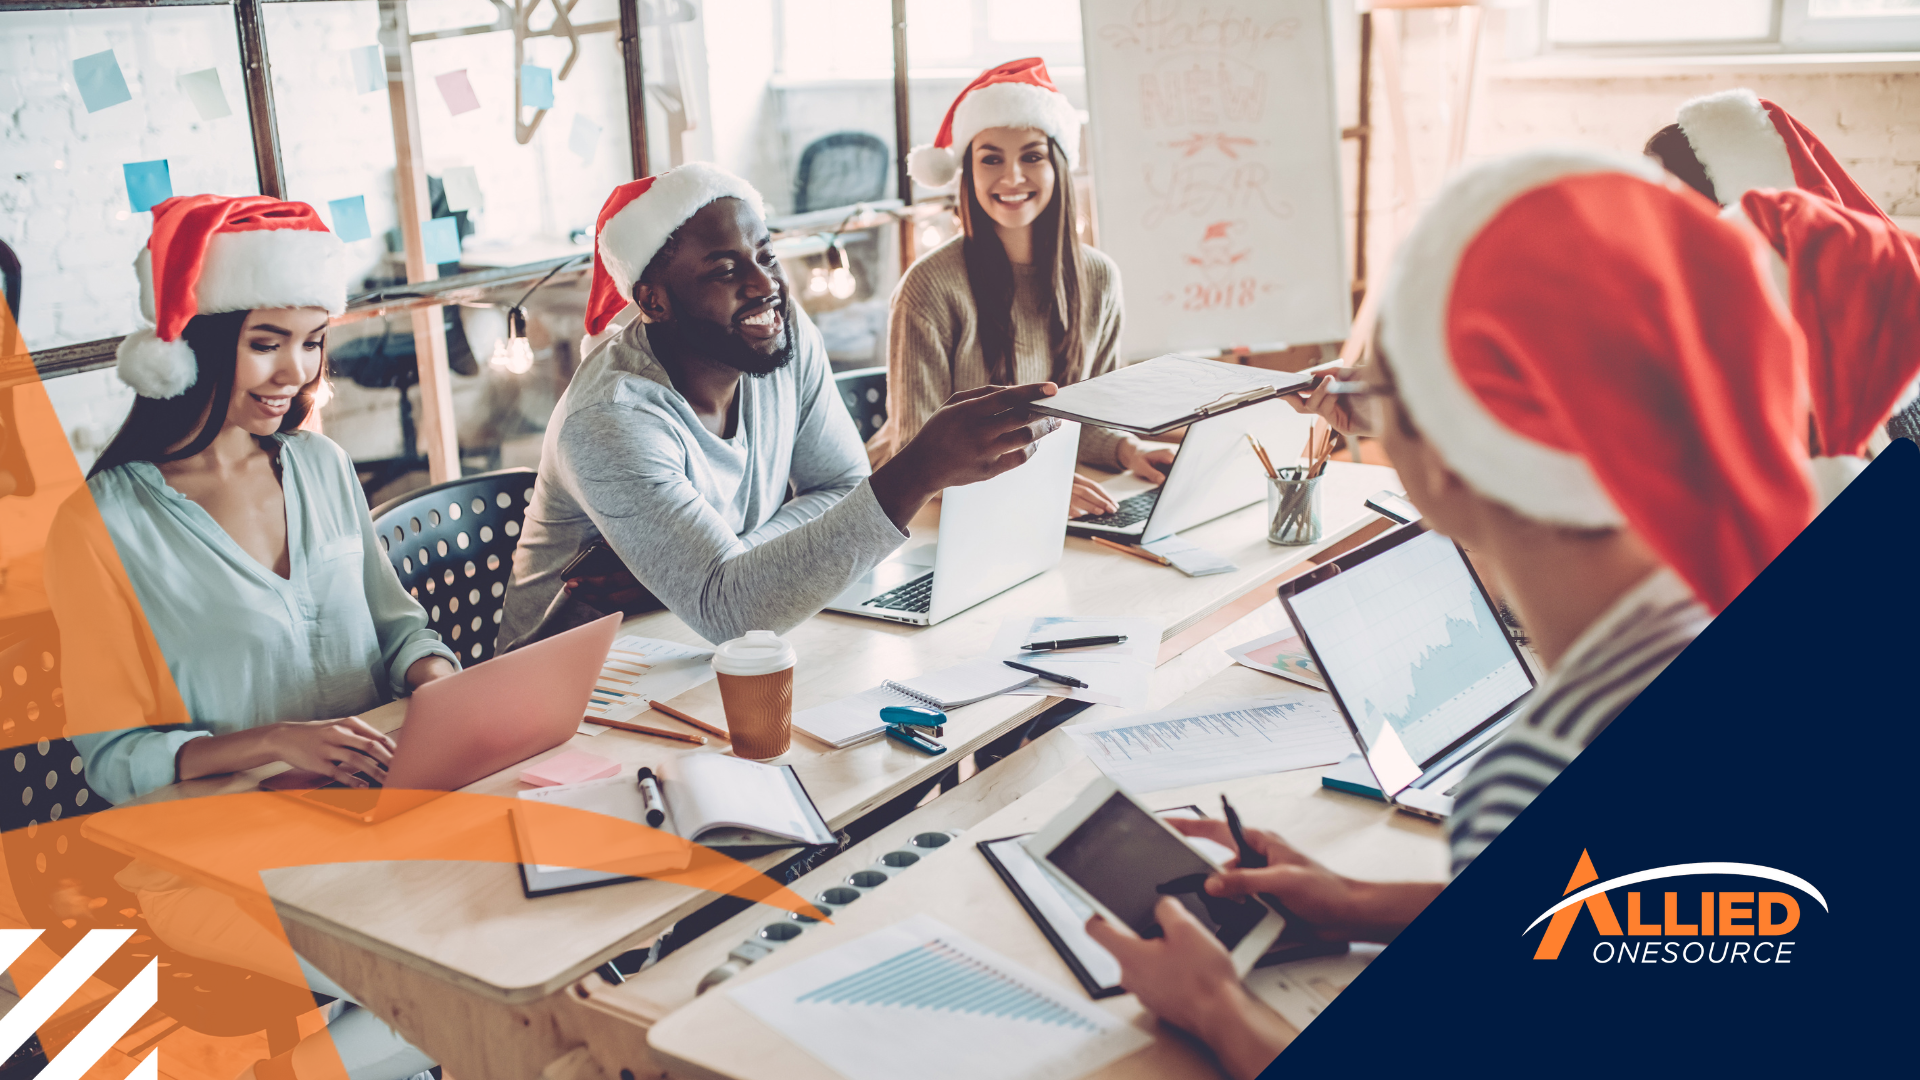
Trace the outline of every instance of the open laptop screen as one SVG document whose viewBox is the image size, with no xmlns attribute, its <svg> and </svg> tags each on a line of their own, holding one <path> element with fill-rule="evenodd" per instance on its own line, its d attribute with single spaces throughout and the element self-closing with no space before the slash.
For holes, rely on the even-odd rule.
<svg viewBox="0 0 1920 1080">
<path fill-rule="evenodd" d="M 1452 748 L 1504 713 L 1532 689 L 1532 680 L 1462 553 L 1449 539 L 1414 527 L 1418 533 L 1366 556 L 1320 582 L 1292 593 L 1287 605 L 1333 692 L 1359 733 L 1372 768 L 1389 795 L 1403 789 Z"/>
</svg>

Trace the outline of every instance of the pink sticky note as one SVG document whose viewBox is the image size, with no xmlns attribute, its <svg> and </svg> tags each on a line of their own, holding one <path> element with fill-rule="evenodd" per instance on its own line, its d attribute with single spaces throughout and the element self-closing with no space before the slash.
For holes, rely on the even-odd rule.
<svg viewBox="0 0 1920 1080">
<path fill-rule="evenodd" d="M 461 69 L 435 76 L 435 80 L 452 115 L 457 115 L 479 108 L 479 102 L 468 78 L 466 69 Z"/>
<path fill-rule="evenodd" d="M 616 776 L 622 769 L 621 764 L 597 755 L 572 750 L 568 750 L 524 769 L 518 774 L 521 782 L 535 787 L 574 783 Z"/>
</svg>

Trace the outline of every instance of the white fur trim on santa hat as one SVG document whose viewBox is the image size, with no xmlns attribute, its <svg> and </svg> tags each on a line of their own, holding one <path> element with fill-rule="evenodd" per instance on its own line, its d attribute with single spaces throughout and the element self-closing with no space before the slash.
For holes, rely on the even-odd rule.
<svg viewBox="0 0 1920 1080">
<path fill-rule="evenodd" d="M 1681 105 L 1675 119 L 1712 183 L 1717 200 L 1724 205 L 1735 204 L 1746 191 L 1757 189 L 1791 189 L 1797 186 L 1787 149 L 1765 108 L 1750 89 L 1735 89 L 1695 98 Z"/>
<path fill-rule="evenodd" d="M 961 159 L 975 136 L 983 130 L 999 127 L 1039 129 L 1061 146 L 1071 169 L 1077 160 L 1081 116 L 1064 94 L 1028 83 L 994 83 L 968 92 L 954 107 L 951 148 L 918 147 L 909 156 L 909 173 L 918 183 L 931 188 L 943 188 L 956 179 Z"/>
<path fill-rule="evenodd" d="M 1506 156 L 1463 171 L 1449 181 L 1399 249 L 1387 286 L 1380 314 L 1380 340 L 1404 407 L 1450 468 L 1476 490 L 1534 520 L 1583 528 L 1616 527 L 1625 520 L 1586 462 L 1577 455 L 1532 441 L 1498 421 L 1461 379 L 1447 349 L 1448 310 L 1454 279 L 1465 248 L 1503 207 L 1524 192 L 1569 175 L 1622 171 L 1661 184 L 1665 174 L 1653 160 L 1578 149 L 1547 149 Z"/>
<path fill-rule="evenodd" d="M 159 339 L 152 328 L 142 328 L 127 335 L 116 348 L 118 378 L 142 397 L 161 399 L 173 398 L 189 389 L 197 379 L 197 360 L 189 344 L 183 338 L 168 342 Z"/>
<path fill-rule="evenodd" d="M 196 315 L 256 309 L 318 307 L 338 316 L 346 306 L 346 274 L 344 245 L 333 233 L 309 230 L 279 229 L 216 233 L 210 240 L 196 287 Z M 140 308 L 147 319 L 156 321 L 150 249 L 141 248 L 134 263 L 140 286 Z"/>
<path fill-rule="evenodd" d="M 959 158 L 952 150 L 923 144 L 912 149 L 908 157 L 908 173 L 913 180 L 925 187 L 933 189 L 944 189 L 955 182 L 959 169 Z"/>
<path fill-rule="evenodd" d="M 648 189 L 617 212 L 601 230 L 596 241 L 603 266 L 622 296 L 631 298 L 633 285 L 674 232 L 700 209 L 723 197 L 739 198 L 764 217 L 765 211 L 761 195 L 750 183 L 717 166 L 699 162 L 686 164 L 659 175 Z"/>
</svg>

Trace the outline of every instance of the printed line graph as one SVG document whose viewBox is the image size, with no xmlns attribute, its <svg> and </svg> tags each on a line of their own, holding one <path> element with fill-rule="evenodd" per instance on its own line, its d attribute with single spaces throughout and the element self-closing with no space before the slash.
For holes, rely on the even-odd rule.
<svg viewBox="0 0 1920 1080">
<path fill-rule="evenodd" d="M 799 996 L 797 1002 L 809 1004 L 887 1006 L 966 1013 L 1075 1028 L 1091 1032 L 1101 1030 L 1085 1018 L 994 967 L 936 937 L 912 949 Z"/>
</svg>

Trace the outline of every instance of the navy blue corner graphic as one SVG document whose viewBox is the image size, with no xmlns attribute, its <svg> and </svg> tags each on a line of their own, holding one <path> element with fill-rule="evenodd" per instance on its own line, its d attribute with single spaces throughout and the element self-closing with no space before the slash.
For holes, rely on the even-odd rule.
<svg viewBox="0 0 1920 1080">
<path fill-rule="evenodd" d="M 1903 439 L 1875 460 L 1643 694 L 1264 1072 L 1263 1078 L 1339 1075 L 1374 1069 L 1478 1075 L 1844 1075 L 1907 1059 L 1916 917 L 1912 912 L 1920 703 L 1920 451 Z M 1610 908 L 1625 925 L 1628 893 L 1641 894 L 1641 924 L 1663 924 L 1664 893 L 1677 892 L 1677 923 L 1698 926 L 1702 892 L 1785 893 L 1800 909 L 1791 932 L 1766 936 L 1603 936 L 1590 907 L 1578 914 L 1557 959 L 1534 958 L 1549 921 L 1528 927 L 1565 897 L 1583 852 L 1590 853 L 1596 885 L 1633 873 L 1700 863 L 1741 863 L 1781 871 L 1815 887 L 1826 905 L 1779 879 L 1723 873 L 1670 876 L 1610 888 Z M 1723 959 L 1666 960 L 1668 943 L 1713 945 Z M 1791 940 L 1787 963 L 1755 963 L 1751 946 Z M 1621 962 L 1614 949 L 1659 942 L 1654 962 Z M 1736 905 L 1743 926 L 1754 926 L 1753 909 Z"/>
</svg>

